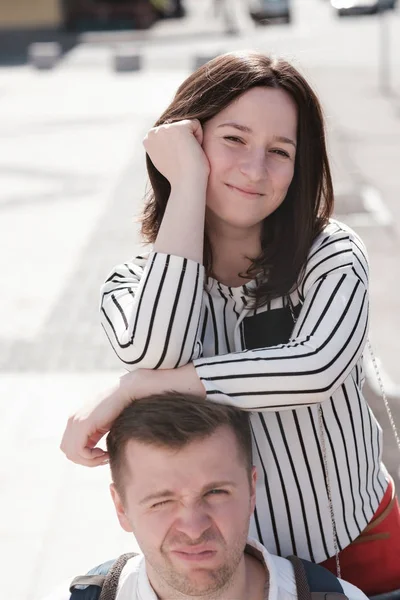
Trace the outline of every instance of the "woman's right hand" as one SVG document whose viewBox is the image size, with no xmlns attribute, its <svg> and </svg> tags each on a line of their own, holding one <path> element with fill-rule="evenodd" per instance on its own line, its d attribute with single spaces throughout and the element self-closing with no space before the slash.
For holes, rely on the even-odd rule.
<svg viewBox="0 0 400 600">
<path fill-rule="evenodd" d="M 186 119 L 169 124 L 164 124 L 150 129 L 143 141 L 145 149 L 154 165 L 163 176 L 168 180 L 172 187 L 186 177 L 193 178 L 197 183 L 203 176 L 207 181 L 210 168 L 208 160 L 202 148 L 203 132 L 200 121 L 196 119 L 190 120 Z"/>
<path fill-rule="evenodd" d="M 60 448 L 69 460 L 78 464 L 91 467 L 101 465 L 108 461 L 108 453 L 96 445 L 108 432 L 113 422 L 126 406 L 130 404 L 134 399 L 135 384 L 134 373 L 129 373 L 130 379 L 126 384 L 126 376 L 120 378 L 118 384 L 106 393 L 87 404 L 69 417 L 63 436 Z"/>
</svg>

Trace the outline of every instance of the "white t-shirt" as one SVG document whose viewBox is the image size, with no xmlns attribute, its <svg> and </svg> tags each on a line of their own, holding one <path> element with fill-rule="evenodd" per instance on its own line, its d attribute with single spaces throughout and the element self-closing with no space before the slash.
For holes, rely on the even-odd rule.
<svg viewBox="0 0 400 600">
<path fill-rule="evenodd" d="M 272 555 L 256 540 L 249 538 L 246 551 L 262 561 L 269 573 L 269 593 L 265 600 L 297 600 L 297 595 L 294 571 L 291 563 L 286 559 Z M 144 555 L 138 555 L 128 560 L 121 573 L 117 592 L 116 600 L 159 600 L 151 586 L 147 576 Z M 366 594 L 351 584 L 340 580 L 344 592 L 350 600 L 367 600 Z M 67 584 L 64 589 L 48 596 L 43 600 L 69 600 L 70 596 Z"/>
</svg>

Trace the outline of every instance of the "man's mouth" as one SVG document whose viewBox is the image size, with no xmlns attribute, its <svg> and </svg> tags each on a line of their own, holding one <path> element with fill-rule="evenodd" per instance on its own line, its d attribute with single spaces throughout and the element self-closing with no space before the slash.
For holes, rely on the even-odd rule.
<svg viewBox="0 0 400 600">
<path fill-rule="evenodd" d="M 204 544 L 190 545 L 184 545 L 176 547 L 171 550 L 171 553 L 180 559 L 188 562 L 205 561 L 210 559 L 214 557 L 217 553 L 217 547 L 213 544 L 208 543 Z"/>
<path fill-rule="evenodd" d="M 195 562 L 206 561 L 211 559 L 217 554 L 216 550 L 204 550 L 192 549 L 189 551 L 175 550 L 171 553 L 178 558 L 185 561 L 190 562 Z"/>
</svg>

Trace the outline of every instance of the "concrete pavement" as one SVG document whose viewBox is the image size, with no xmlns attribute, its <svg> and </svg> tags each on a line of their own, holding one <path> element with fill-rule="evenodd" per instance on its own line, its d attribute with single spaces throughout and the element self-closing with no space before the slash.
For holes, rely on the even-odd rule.
<svg viewBox="0 0 400 600">
<path fill-rule="evenodd" d="M 0 559 L 7 575 L 3 583 L 3 596 L 15 600 L 37 600 L 65 577 L 73 576 L 114 555 L 135 548 L 129 535 L 120 530 L 107 491 L 108 468 L 91 471 L 68 463 L 57 449 L 67 416 L 86 399 L 111 384 L 120 368 L 98 324 L 98 287 L 114 264 L 134 254 L 140 245 L 134 218 L 139 212 L 146 184 L 141 139 L 190 70 L 193 52 L 251 46 L 247 37 L 209 39 L 198 26 L 200 43 L 188 42 L 183 48 L 171 42 L 167 48 L 160 43 L 146 46 L 145 69 L 137 74 L 115 75 L 110 68 L 111 48 L 104 44 L 77 47 L 54 72 L 36 73 L 27 67 L 0 70 L 0 131 L 3 142 L 0 152 L 0 238 L 4 249 L 0 256 L 3 290 L 0 299 L 2 318 L 0 325 L 0 443 L 2 450 L 0 509 Z M 362 66 L 357 51 L 350 69 L 339 57 L 339 67 L 321 57 L 302 62 L 310 53 L 299 52 L 301 65 L 321 95 L 328 121 L 329 136 L 338 200 L 337 211 L 360 232 L 367 244 L 371 262 L 371 339 L 390 379 L 399 382 L 396 359 L 399 351 L 398 273 L 400 221 L 398 163 L 400 152 L 400 125 L 396 95 L 383 97 L 375 87 L 376 65 Z M 257 47 L 266 50 L 293 44 L 286 27 L 264 38 L 258 32 Z M 399 462 L 390 433 L 386 434 L 386 460 L 395 476 Z M 371 389 L 369 396 L 375 411 L 383 421 L 382 404 Z M 360 188 L 378 192 L 368 209 Z M 400 405 L 393 406 L 400 425 Z M 293 38 L 307 37 L 295 28 Z M 340 30 L 349 35 L 346 23 Z M 299 17 L 300 28 L 307 24 Z M 169 36 L 174 25 L 168 22 Z"/>
<path fill-rule="evenodd" d="M 108 71 L 97 73 L 90 68 L 35 74 L 28 69 L 0 71 L 1 105 L 0 130 L 5 140 L 0 155 L 1 200 L 0 239 L 5 250 L 1 254 L 3 289 L 0 302 L 3 318 L 0 324 L 0 443 L 2 451 L 0 509 L 0 559 L 7 576 L 2 588 L 5 597 L 20 600 L 40 598 L 61 580 L 86 570 L 92 563 L 135 546 L 134 540 L 122 532 L 113 514 L 108 492 L 108 468 L 92 471 L 67 463 L 58 448 L 67 416 L 88 398 L 101 391 L 114 380 L 120 368 L 109 350 L 98 323 L 99 285 L 115 262 L 134 253 L 138 243 L 134 222 L 145 187 L 143 154 L 139 142 L 187 72 L 165 72 L 119 78 Z M 14 557 L 26 554 L 23 565 Z"/>
</svg>

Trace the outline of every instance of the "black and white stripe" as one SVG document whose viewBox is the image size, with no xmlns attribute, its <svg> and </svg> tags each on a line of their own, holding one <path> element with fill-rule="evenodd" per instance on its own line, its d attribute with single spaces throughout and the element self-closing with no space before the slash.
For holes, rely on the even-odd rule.
<svg viewBox="0 0 400 600">
<path fill-rule="evenodd" d="M 364 246 L 353 231 L 333 220 L 314 243 L 296 290 L 289 297 L 297 319 L 294 326 L 288 298 L 276 298 L 260 309 L 249 308 L 248 284 L 237 288 L 228 287 L 211 279 L 205 280 L 204 268 L 195 262 L 176 256 L 152 253 L 118 267 L 103 286 L 101 312 L 103 326 L 116 353 L 128 368 L 174 368 L 192 361 L 207 391 L 208 399 L 233 404 L 252 413 L 251 418 L 254 442 L 254 459 L 258 470 L 257 503 L 251 534 L 259 538 L 270 551 L 283 555 L 296 554 L 319 562 L 335 554 L 318 420 L 318 405 L 322 404 L 326 451 L 339 546 L 343 548 L 359 535 L 374 514 L 387 486 L 387 473 L 381 462 L 382 443 L 381 431 L 362 394 L 362 356 L 368 332 L 368 263 Z"/>
</svg>

